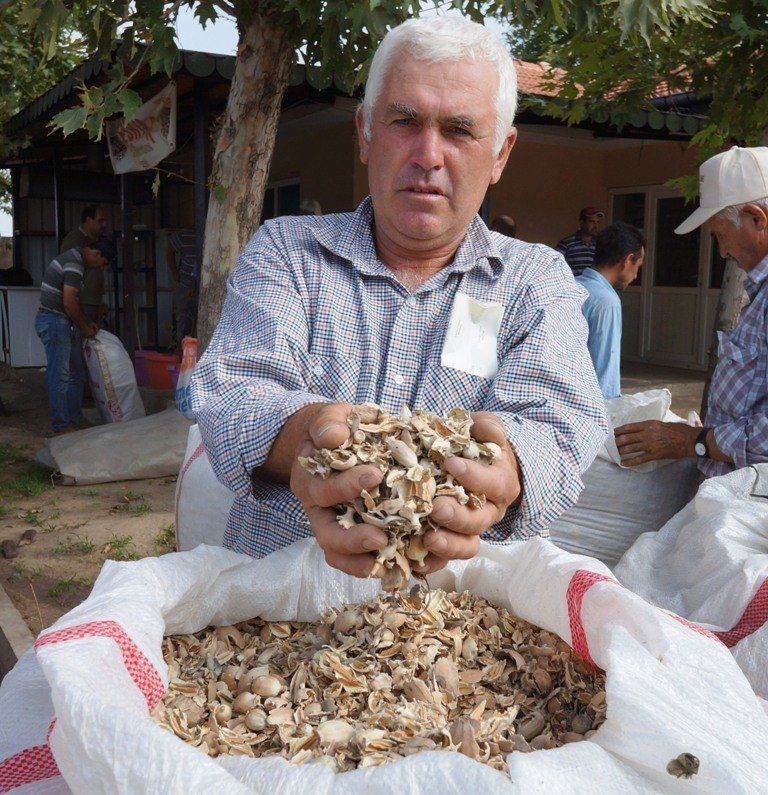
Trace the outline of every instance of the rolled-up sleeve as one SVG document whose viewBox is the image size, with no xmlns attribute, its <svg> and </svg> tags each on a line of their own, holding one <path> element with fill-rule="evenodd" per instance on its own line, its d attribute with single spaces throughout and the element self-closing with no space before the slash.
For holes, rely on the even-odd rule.
<svg viewBox="0 0 768 795">
<path fill-rule="evenodd" d="M 518 307 L 513 307 L 506 350 L 484 408 L 496 414 L 505 425 L 508 439 L 518 458 L 522 474 L 523 497 L 520 506 L 510 510 L 504 520 L 485 536 L 490 541 L 502 542 L 511 537 L 520 538 L 545 532 L 550 522 L 576 501 L 583 486 L 580 476 L 591 464 L 609 432 L 605 406 L 587 348 L 588 328 L 580 308 L 586 293 L 570 277 L 560 257 L 540 280 L 529 285 Z"/>
<path fill-rule="evenodd" d="M 713 429 L 715 440 L 719 449 L 724 453 L 732 458 L 735 466 L 739 468 L 755 464 L 768 462 L 768 406 L 764 411 L 724 424 L 719 425 Z"/>
<path fill-rule="evenodd" d="M 267 228 L 262 228 L 246 247 L 227 283 L 227 295 L 220 321 L 211 343 L 195 369 L 191 387 L 192 402 L 206 450 L 217 478 L 242 498 L 251 492 L 250 472 L 264 463 L 275 439 L 286 420 L 303 406 L 329 400 L 308 389 L 306 377 L 294 352 L 308 347 L 309 329 L 300 277 L 280 254 Z"/>
</svg>

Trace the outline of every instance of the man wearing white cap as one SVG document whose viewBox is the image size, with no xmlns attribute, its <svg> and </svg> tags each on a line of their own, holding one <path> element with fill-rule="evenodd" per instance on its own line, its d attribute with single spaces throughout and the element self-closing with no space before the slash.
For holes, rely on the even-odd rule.
<svg viewBox="0 0 768 795">
<path fill-rule="evenodd" d="M 630 466 L 653 460 L 692 457 L 698 458 L 700 470 L 707 476 L 720 475 L 747 465 L 768 461 L 768 321 L 768 254 L 768 147 L 741 148 L 734 147 L 707 160 L 700 168 L 700 207 L 674 231 L 685 234 L 704 224 L 717 240 L 721 256 L 732 257 L 746 274 L 744 284 L 749 300 L 735 328 L 727 333 L 719 331 L 718 362 L 712 378 L 706 427 L 698 428 L 679 423 L 652 421 L 628 424 L 615 429 L 616 444 L 622 456 L 635 456 L 623 462 Z"/>
</svg>

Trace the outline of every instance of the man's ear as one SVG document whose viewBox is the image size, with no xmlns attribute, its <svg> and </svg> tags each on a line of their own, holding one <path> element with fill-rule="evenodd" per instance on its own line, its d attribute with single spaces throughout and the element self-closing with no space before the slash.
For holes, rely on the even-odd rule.
<svg viewBox="0 0 768 795">
<path fill-rule="evenodd" d="M 765 231 L 768 227 L 768 212 L 757 204 L 751 204 L 751 203 L 742 208 L 742 212 L 749 217 L 746 219 L 760 231 Z"/>
<path fill-rule="evenodd" d="M 517 129 L 513 127 L 504 142 L 498 154 L 497 154 L 492 173 L 490 184 L 496 184 L 501 176 L 505 167 L 510 153 L 517 139 Z"/>
<path fill-rule="evenodd" d="M 355 115 L 355 123 L 357 134 L 359 149 L 359 153 L 360 159 L 363 164 L 367 165 L 368 161 L 368 157 L 369 143 L 365 135 L 365 125 L 362 106 L 358 106 Z"/>
</svg>

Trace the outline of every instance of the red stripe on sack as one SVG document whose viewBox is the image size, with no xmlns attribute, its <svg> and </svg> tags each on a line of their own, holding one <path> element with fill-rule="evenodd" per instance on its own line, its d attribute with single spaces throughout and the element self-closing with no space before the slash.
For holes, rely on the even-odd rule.
<svg viewBox="0 0 768 795">
<path fill-rule="evenodd" d="M 754 596 L 747 606 L 742 616 L 734 627 L 727 631 L 714 632 L 715 636 L 730 648 L 762 627 L 768 620 L 768 577 L 758 589 Z"/>
<path fill-rule="evenodd" d="M 575 651 L 591 664 L 596 665 L 591 657 L 581 616 L 582 605 L 584 597 L 590 588 L 598 582 L 610 582 L 618 586 L 617 581 L 605 575 L 586 570 L 576 570 L 568 586 L 566 597 L 571 635 L 571 644 Z"/>
<path fill-rule="evenodd" d="M 179 550 L 179 507 L 182 491 L 184 478 L 192 464 L 204 453 L 204 444 L 201 442 L 184 465 L 179 476 L 179 484 L 175 507 L 175 527 L 176 549 Z"/>
<path fill-rule="evenodd" d="M 53 757 L 50 746 L 46 744 L 28 748 L 0 762 L 0 793 L 7 793 L 18 787 L 59 776 L 60 772 Z"/>
<path fill-rule="evenodd" d="M 701 635 L 706 637 L 719 643 L 722 642 L 716 634 L 696 623 L 683 618 L 673 612 L 664 610 L 665 613 L 676 620 L 680 623 Z"/>
<path fill-rule="evenodd" d="M 39 650 L 42 646 L 77 639 L 93 637 L 107 637 L 113 639 L 119 647 L 127 670 L 131 678 L 145 697 L 150 712 L 166 693 L 165 684 L 150 662 L 134 642 L 115 621 L 103 621 L 101 622 L 91 622 L 52 632 L 38 638 L 34 649 Z"/>
</svg>

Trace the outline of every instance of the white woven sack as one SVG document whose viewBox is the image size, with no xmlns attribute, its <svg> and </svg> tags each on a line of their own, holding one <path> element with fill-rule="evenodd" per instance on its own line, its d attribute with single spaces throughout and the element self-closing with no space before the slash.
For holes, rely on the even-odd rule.
<svg viewBox="0 0 768 795">
<path fill-rule="evenodd" d="M 36 455 L 37 460 L 59 473 L 63 485 L 85 485 L 126 480 L 162 477 L 176 474 L 184 455 L 187 433 L 191 422 L 172 407 L 161 412 L 137 419 L 129 423 L 112 423 L 46 439 L 44 448 Z"/>
<path fill-rule="evenodd" d="M 91 390 L 101 417 L 105 422 L 122 422 L 146 416 L 145 411 L 138 388 L 131 359 L 119 339 L 101 328 L 95 337 L 84 339 L 83 345 Z"/>
<path fill-rule="evenodd" d="M 199 428 L 195 423 L 189 430 L 184 461 L 178 475 L 175 496 L 175 521 L 177 548 L 180 552 L 191 550 L 200 544 L 221 545 L 228 517 L 235 495 L 216 478 L 204 448 Z"/>
<path fill-rule="evenodd" d="M 657 533 L 643 534 L 624 556 L 616 568 L 616 575 L 624 585 L 650 601 L 711 629 L 729 648 L 757 694 L 768 699 L 768 464 L 760 464 L 704 481 L 692 502 Z"/>
<path fill-rule="evenodd" d="M 433 576 L 432 587 L 474 591 L 561 636 L 607 672 L 607 720 L 590 740 L 550 750 L 508 756 L 511 778 L 457 753 L 425 752 L 381 768 L 369 768 L 336 775 L 322 765 L 293 765 L 285 760 L 224 757 L 214 760 L 153 724 L 148 713 L 165 691 L 167 672 L 160 653 L 163 633 L 194 632 L 209 624 L 229 624 L 258 614 L 268 619 L 315 619 L 323 608 L 373 597 L 377 582 L 353 579 L 327 567 L 317 543 L 307 538 L 258 561 L 212 546 L 133 563 L 106 563 L 90 597 L 43 634 L 37 641 L 37 658 L 49 683 L 56 719 L 48 744 L 59 770 L 74 793 L 206 792 L 335 795 L 379 793 L 446 795 L 471 792 L 522 793 L 758 792 L 768 779 L 768 717 L 726 648 L 711 637 L 650 605 L 617 584 L 601 564 L 563 552 L 542 539 L 509 546 L 483 546 L 477 557 Z M 700 772 L 690 781 L 678 780 L 666 772 L 667 763 L 685 751 L 701 759 Z"/>
<path fill-rule="evenodd" d="M 596 558 L 612 568 L 641 534 L 659 529 L 694 497 L 700 478 L 695 459 L 654 461 L 633 468 L 622 464 L 612 431 L 593 463 L 582 476 L 584 487 L 577 501 L 550 525 L 549 530 L 552 542 L 568 551 Z M 683 422 L 682 418 L 670 411 L 671 393 L 666 389 L 656 389 L 606 400 L 606 410 L 612 430 L 624 424 L 652 419 L 670 422 Z"/>
</svg>

